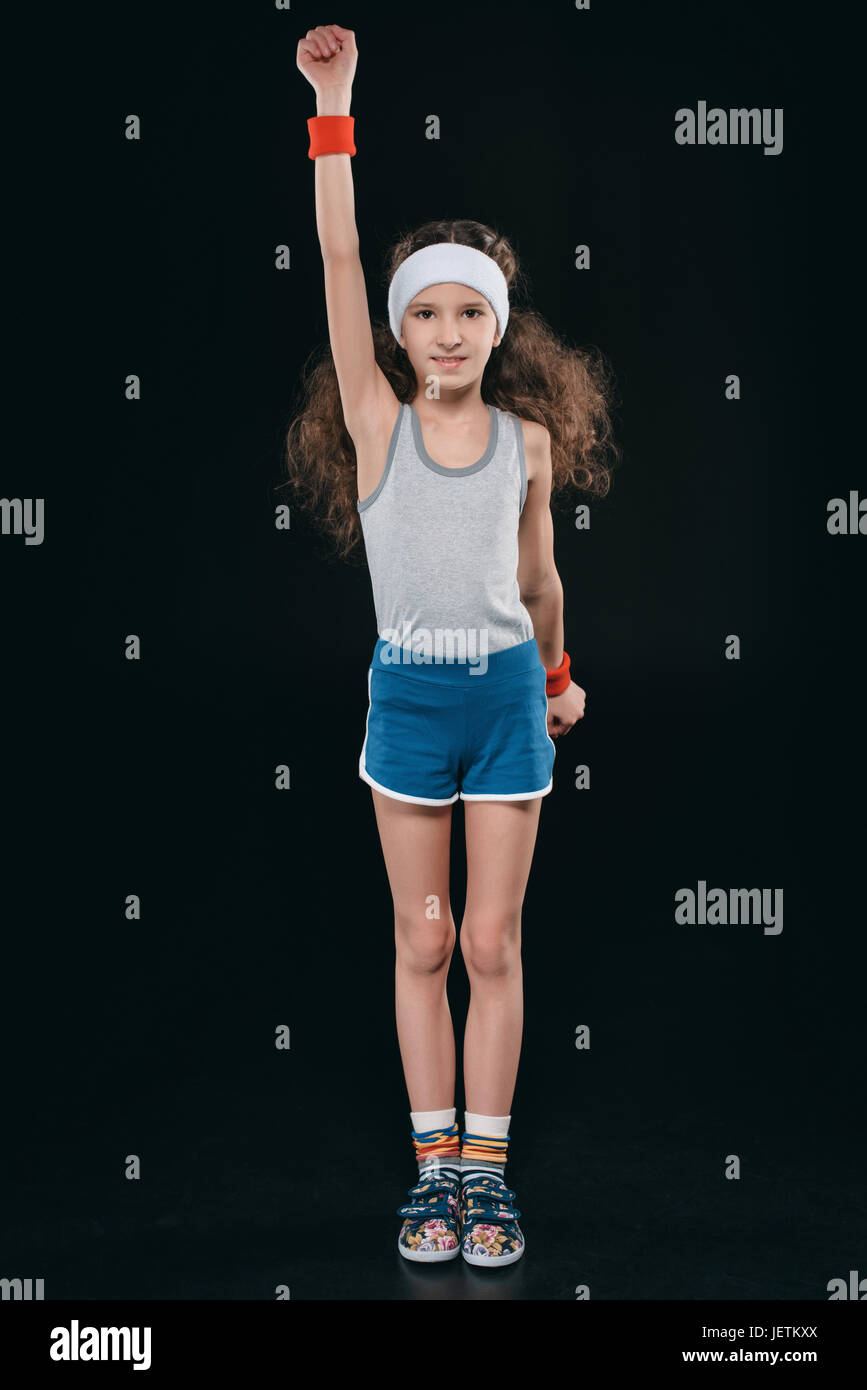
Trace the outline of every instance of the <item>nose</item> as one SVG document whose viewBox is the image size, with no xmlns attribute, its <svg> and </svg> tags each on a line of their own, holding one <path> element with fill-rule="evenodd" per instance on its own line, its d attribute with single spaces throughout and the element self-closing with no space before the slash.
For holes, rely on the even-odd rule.
<svg viewBox="0 0 867 1390">
<path fill-rule="evenodd" d="M 437 340 L 439 346 L 443 351 L 443 355 L 446 355 L 449 350 L 454 350 L 460 345 L 461 339 L 455 325 L 444 321 L 442 327 L 442 331 Z"/>
</svg>

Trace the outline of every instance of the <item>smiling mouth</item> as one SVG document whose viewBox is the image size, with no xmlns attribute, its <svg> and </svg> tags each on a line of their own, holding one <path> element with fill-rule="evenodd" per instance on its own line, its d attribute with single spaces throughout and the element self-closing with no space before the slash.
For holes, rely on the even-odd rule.
<svg viewBox="0 0 867 1390">
<path fill-rule="evenodd" d="M 466 357 L 435 357 L 431 359 L 443 363 L 447 363 L 451 364 L 466 360 Z"/>
</svg>

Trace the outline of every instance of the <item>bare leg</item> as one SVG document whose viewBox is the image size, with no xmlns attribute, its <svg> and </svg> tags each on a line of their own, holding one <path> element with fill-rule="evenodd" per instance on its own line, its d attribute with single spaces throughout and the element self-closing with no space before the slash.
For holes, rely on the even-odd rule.
<svg viewBox="0 0 867 1390">
<path fill-rule="evenodd" d="M 542 797 L 529 800 L 465 802 L 467 861 L 467 900 L 459 938 L 472 990 L 464 1040 L 464 1072 L 466 1107 L 471 1112 L 497 1116 L 510 1114 L 520 1054 L 523 1023 L 523 983 L 521 959 L 521 912 L 536 840 Z"/>
<path fill-rule="evenodd" d="M 456 936 L 449 895 L 450 837 L 453 805 L 426 806 L 400 801 L 371 788 L 377 823 L 394 905 L 396 959 L 395 994 L 397 1032 L 411 1110 L 450 1109 L 455 1103 L 455 1039 L 445 987 Z"/>
</svg>

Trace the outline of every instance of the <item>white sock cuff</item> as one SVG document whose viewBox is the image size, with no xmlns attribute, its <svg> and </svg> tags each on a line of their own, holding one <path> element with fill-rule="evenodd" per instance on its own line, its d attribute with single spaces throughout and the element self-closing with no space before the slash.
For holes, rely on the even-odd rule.
<svg viewBox="0 0 867 1390">
<path fill-rule="evenodd" d="M 441 1129 L 449 1129 L 454 1125 L 456 1118 L 456 1107 L 446 1110 L 419 1112 L 410 1112 L 412 1128 L 416 1133 L 424 1133 Z"/>
<path fill-rule="evenodd" d="M 511 1116 L 491 1116 L 465 1111 L 465 1130 L 470 1133 L 493 1138 L 504 1138 L 508 1137 Z"/>
</svg>

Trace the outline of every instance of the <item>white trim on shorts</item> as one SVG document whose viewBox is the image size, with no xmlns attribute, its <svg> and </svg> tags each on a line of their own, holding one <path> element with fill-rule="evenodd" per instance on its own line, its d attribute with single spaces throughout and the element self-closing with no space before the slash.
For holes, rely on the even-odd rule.
<svg viewBox="0 0 867 1390">
<path fill-rule="evenodd" d="M 489 800 L 505 801 L 529 799 L 543 796 L 549 793 L 553 787 L 553 777 L 544 789 L 535 791 L 506 794 L 485 793 L 481 794 L 466 794 L 462 791 L 458 793 L 461 799 L 474 801 Z"/>
<path fill-rule="evenodd" d="M 429 805 L 445 805 L 450 804 L 457 800 L 460 793 L 456 793 L 453 797 L 442 799 L 437 799 L 411 796 L 394 791 L 373 780 L 363 768 L 359 767 L 359 774 L 362 779 L 377 790 L 391 798 L 410 803 Z"/>
</svg>

